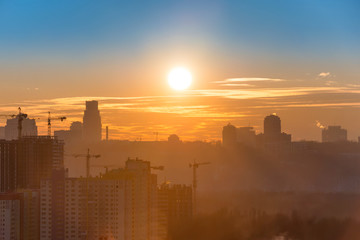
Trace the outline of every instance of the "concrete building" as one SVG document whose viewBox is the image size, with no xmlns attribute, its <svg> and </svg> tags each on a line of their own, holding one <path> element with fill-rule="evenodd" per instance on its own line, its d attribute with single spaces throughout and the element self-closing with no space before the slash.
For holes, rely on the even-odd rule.
<svg viewBox="0 0 360 240">
<path fill-rule="evenodd" d="M 36 190 L 21 190 L 21 191 L 9 193 L 0 193 L 0 240 L 18 239 L 21 240 L 30 240 L 39 239 L 39 232 L 40 228 L 39 223 L 39 192 Z"/>
<path fill-rule="evenodd" d="M 18 117 L 10 119 L 8 119 L 5 128 L 5 139 L 8 140 L 13 140 L 18 138 Z M 26 118 L 22 120 L 22 136 L 37 136 L 38 132 L 35 119 L 32 119 Z"/>
<path fill-rule="evenodd" d="M 47 136 L 43 136 L 41 137 L 24 137 L 19 140 L 14 140 L 8 141 L 4 140 L 0 140 L 0 192 L 5 192 L 14 191 L 17 189 L 40 189 L 40 180 L 50 178 L 53 169 L 63 169 L 64 153 L 64 145 L 62 141 L 60 141 L 55 138 Z"/>
<path fill-rule="evenodd" d="M 98 101 L 86 101 L 86 108 L 84 112 L 83 121 L 83 139 L 89 142 L 96 142 L 101 141 L 102 135 L 102 126 L 101 121 L 100 112 L 98 108 Z"/>
<path fill-rule="evenodd" d="M 139 159 L 127 159 L 125 168 L 113 170 L 106 173 L 100 177 L 90 178 L 65 178 L 66 173 L 61 175 L 52 174 L 52 178 L 41 181 L 41 239 L 84 239 L 87 235 L 87 239 L 114 239 L 147 240 L 156 239 L 157 235 L 157 222 L 152 220 L 157 220 L 157 199 L 156 176 L 150 173 L 150 163 Z"/>
<path fill-rule="evenodd" d="M 55 197 L 53 191 L 55 186 L 50 179 L 42 181 L 41 190 L 41 239 L 113 239 L 125 239 L 125 180 L 121 179 L 117 180 L 113 179 L 91 178 L 87 180 L 86 178 L 66 178 L 63 183 L 64 189 L 63 196 L 60 198 L 63 203 L 63 217 L 54 216 L 54 209 L 59 209 L 59 205 L 53 201 L 59 200 L 59 194 Z M 61 226 L 57 227 L 57 231 L 53 228 L 56 221 Z"/>
<path fill-rule="evenodd" d="M 322 132 L 322 142 L 342 142 L 347 141 L 347 131 L 346 129 L 342 129 L 341 126 L 328 126 L 328 127 L 323 129 Z"/>
<path fill-rule="evenodd" d="M 20 194 L 14 193 L 3 194 L 0 194 L 0 240 L 20 240 L 22 235 L 21 232 L 21 218 L 22 198 Z"/>
<path fill-rule="evenodd" d="M 158 189 L 158 240 L 164 240 L 169 239 L 169 232 L 173 228 L 180 224 L 190 220 L 193 216 L 192 193 L 192 187 L 184 185 L 176 184 L 172 185 L 164 183 Z"/>
</svg>

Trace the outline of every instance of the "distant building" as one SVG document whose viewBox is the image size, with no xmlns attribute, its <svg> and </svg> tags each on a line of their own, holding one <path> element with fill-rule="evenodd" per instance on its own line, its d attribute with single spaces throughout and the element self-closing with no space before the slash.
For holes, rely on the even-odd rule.
<svg viewBox="0 0 360 240">
<path fill-rule="evenodd" d="M 70 127 L 70 131 L 71 141 L 76 142 L 78 142 L 82 140 L 83 129 L 83 125 L 82 122 L 78 121 L 75 121 L 74 123 L 73 121 Z"/>
<path fill-rule="evenodd" d="M 222 142 L 224 146 L 232 146 L 236 145 L 237 141 L 237 132 L 236 127 L 232 125 L 229 122 L 229 124 L 223 127 L 222 136 Z"/>
<path fill-rule="evenodd" d="M 5 128 L 5 139 L 8 140 L 13 140 L 18 138 L 18 115 L 16 118 L 8 119 Z M 32 119 L 26 118 L 22 120 L 22 136 L 37 136 L 38 132 L 35 119 Z"/>
<path fill-rule="evenodd" d="M 237 142 L 241 144 L 246 146 L 255 147 L 256 145 L 256 135 L 255 131 L 253 127 L 240 127 L 236 129 L 237 133 Z"/>
<path fill-rule="evenodd" d="M 98 109 L 98 101 L 86 101 L 86 108 L 84 112 L 83 121 L 83 139 L 90 142 L 96 142 L 101 141 L 102 133 L 102 127 L 100 113 Z"/>
<path fill-rule="evenodd" d="M 264 122 L 264 129 L 263 140 L 265 144 L 290 143 L 291 141 L 291 136 L 292 135 L 281 132 L 281 122 L 280 117 L 274 114 L 265 117 Z"/>
<path fill-rule="evenodd" d="M 346 129 L 342 129 L 341 126 L 328 126 L 328 128 L 323 129 L 322 132 L 322 142 L 342 142 L 347 141 L 347 131 Z"/>
<path fill-rule="evenodd" d="M 72 123 L 70 127 L 70 130 L 60 130 L 54 131 L 54 136 L 55 136 L 60 140 L 62 140 L 66 142 L 67 143 L 77 143 L 81 141 L 82 139 L 82 129 L 83 127 L 81 122 L 77 121 Z"/>
<path fill-rule="evenodd" d="M 175 134 L 171 134 L 168 138 L 168 142 L 171 143 L 180 143 L 181 142 L 179 137 L 177 137 L 179 136 Z"/>
<path fill-rule="evenodd" d="M 63 142 L 48 136 L 43 136 L 41 137 L 24 137 L 19 140 L 5 141 L 7 140 L 0 140 L 0 188 L 0 192 L 5 192 L 14 191 L 17 189 L 39 189 L 40 185 L 40 180 L 42 179 L 51 177 L 52 170 L 63 168 L 64 146 Z"/>
</svg>

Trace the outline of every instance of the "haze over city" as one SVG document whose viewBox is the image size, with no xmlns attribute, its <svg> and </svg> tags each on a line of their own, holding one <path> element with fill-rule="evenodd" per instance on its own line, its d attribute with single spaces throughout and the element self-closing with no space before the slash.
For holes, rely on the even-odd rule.
<svg viewBox="0 0 360 240">
<path fill-rule="evenodd" d="M 0 0 L 0 240 L 265 240 L 360 240 L 360 2 L 353 0 L 275 0 L 181 0 L 138 1 L 92 0 L 32 1 Z"/>
</svg>

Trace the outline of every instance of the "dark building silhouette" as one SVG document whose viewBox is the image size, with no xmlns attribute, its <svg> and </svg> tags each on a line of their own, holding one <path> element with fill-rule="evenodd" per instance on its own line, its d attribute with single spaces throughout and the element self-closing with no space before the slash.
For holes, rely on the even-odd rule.
<svg viewBox="0 0 360 240">
<path fill-rule="evenodd" d="M 265 117 L 264 122 L 264 134 L 267 136 L 277 136 L 281 134 L 281 122 L 280 118 L 276 115 L 275 114 L 271 114 L 271 115 Z"/>
<path fill-rule="evenodd" d="M 170 185 L 172 184 L 163 183 L 158 189 L 158 239 L 163 240 L 169 239 L 169 232 L 173 228 L 178 226 L 178 224 L 182 224 L 192 219 L 193 214 L 192 197 L 192 188 L 193 187 L 179 184 Z"/>
<path fill-rule="evenodd" d="M 281 132 L 281 122 L 280 117 L 274 114 L 265 117 L 264 122 L 264 134 L 260 136 L 264 139 L 262 139 L 265 144 L 290 143 L 291 141 L 291 136 L 292 135 Z"/>
<path fill-rule="evenodd" d="M 328 126 L 328 128 L 323 129 L 322 132 L 322 142 L 342 142 L 347 141 L 347 131 L 346 129 L 342 129 L 341 126 Z"/>
<path fill-rule="evenodd" d="M 169 134 L 168 141 L 170 143 L 180 143 L 181 142 L 179 137 L 177 137 L 179 136 L 175 134 L 171 134 L 170 136 Z"/>
<path fill-rule="evenodd" d="M 229 122 L 229 124 L 223 127 L 222 136 L 222 142 L 224 146 L 232 146 L 236 145 L 237 141 L 237 132 L 236 127 L 232 125 Z"/>
<path fill-rule="evenodd" d="M 94 142 L 101 141 L 102 133 L 102 127 L 100 113 L 98 109 L 98 101 L 86 101 L 86 108 L 84 112 L 83 121 L 83 139 L 86 141 L 90 142 Z"/>
<path fill-rule="evenodd" d="M 0 141 L 0 188 L 1 192 L 15 191 L 17 189 L 40 189 L 40 180 L 42 179 L 51 177 L 53 169 L 63 169 L 64 146 L 63 142 L 58 140 L 55 138 L 47 136 L 43 136 L 41 137 L 24 137 L 19 140 L 13 140 L 9 141 L 3 140 Z"/>
</svg>

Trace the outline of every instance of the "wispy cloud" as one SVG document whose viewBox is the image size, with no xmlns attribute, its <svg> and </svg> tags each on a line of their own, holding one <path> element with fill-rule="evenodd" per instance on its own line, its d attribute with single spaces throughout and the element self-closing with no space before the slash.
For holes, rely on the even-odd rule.
<svg viewBox="0 0 360 240">
<path fill-rule="evenodd" d="M 237 83 L 252 82 L 261 82 L 268 81 L 277 82 L 281 82 L 285 81 L 284 79 L 274 78 L 259 78 L 255 77 L 251 78 L 244 77 L 240 78 L 230 78 L 223 80 L 219 81 L 215 81 L 212 83 L 223 84 L 233 84 Z"/>
<path fill-rule="evenodd" d="M 330 72 L 322 72 L 318 74 L 318 77 L 321 78 L 327 78 L 331 76 L 332 76 Z"/>
</svg>

